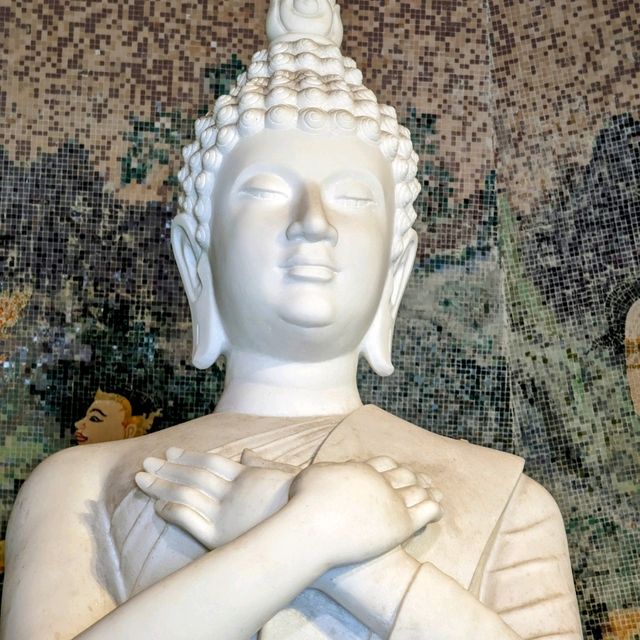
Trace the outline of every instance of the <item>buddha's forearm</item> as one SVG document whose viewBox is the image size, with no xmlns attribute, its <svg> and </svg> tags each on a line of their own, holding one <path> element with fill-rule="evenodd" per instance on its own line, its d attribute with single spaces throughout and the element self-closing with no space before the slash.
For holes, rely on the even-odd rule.
<svg viewBox="0 0 640 640">
<path fill-rule="evenodd" d="M 392 630 L 389 636 L 390 640 L 404 640 L 408 638 L 427 637 L 436 637 L 442 640 L 457 640 L 461 638 L 473 638 L 477 640 L 522 640 L 522 638 L 505 623 L 498 614 L 479 601 L 475 596 L 450 577 L 442 572 L 429 562 L 420 567 L 402 603 Z"/>
<path fill-rule="evenodd" d="M 451 578 L 430 564 L 422 565 L 400 547 L 381 557 L 363 564 L 336 568 L 323 575 L 314 585 L 335 600 L 380 637 L 399 638 L 430 636 L 451 640 L 463 637 L 472 637 L 484 640 L 521 640 L 519 636 L 494 612 Z"/>
<path fill-rule="evenodd" d="M 308 545 L 313 532 L 290 506 L 222 548 L 211 552 L 130 599 L 78 636 L 76 640 L 111 640 L 115 638 L 135 637 L 140 640 L 214 640 L 247 640 L 270 618 L 323 573 L 328 568 L 322 556 L 322 545 Z"/>
<path fill-rule="evenodd" d="M 402 601 L 421 564 L 399 546 L 388 553 L 362 564 L 339 567 L 328 571 L 313 585 L 328 595 L 342 606 L 367 627 L 381 637 L 386 637 L 391 629 Z"/>
</svg>

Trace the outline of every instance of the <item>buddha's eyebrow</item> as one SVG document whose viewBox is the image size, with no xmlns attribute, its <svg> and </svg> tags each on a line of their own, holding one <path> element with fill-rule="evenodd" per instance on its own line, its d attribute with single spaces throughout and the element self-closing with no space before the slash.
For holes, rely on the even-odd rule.
<svg viewBox="0 0 640 640">
<path fill-rule="evenodd" d="M 103 417 L 107 417 L 107 414 L 106 414 L 99 409 L 97 408 L 93 408 L 90 412 L 90 413 L 95 412 L 100 413 Z"/>
</svg>

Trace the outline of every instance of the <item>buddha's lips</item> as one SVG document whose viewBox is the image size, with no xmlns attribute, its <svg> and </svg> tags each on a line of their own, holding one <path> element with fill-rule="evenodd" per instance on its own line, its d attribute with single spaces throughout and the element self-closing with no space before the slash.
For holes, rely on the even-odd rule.
<svg viewBox="0 0 640 640">
<path fill-rule="evenodd" d="M 85 442 L 89 439 L 86 436 L 80 432 L 76 432 L 75 435 L 76 440 L 78 443 Z"/>
<path fill-rule="evenodd" d="M 332 280 L 338 271 L 333 262 L 327 255 L 306 255 L 302 253 L 296 253 L 289 257 L 281 266 L 289 277 L 293 279 L 310 281 L 315 282 L 328 282 Z"/>
<path fill-rule="evenodd" d="M 334 277 L 336 272 L 332 268 L 322 265 L 301 265 L 292 266 L 286 269 L 287 276 L 293 279 L 317 282 L 330 282 Z"/>
</svg>

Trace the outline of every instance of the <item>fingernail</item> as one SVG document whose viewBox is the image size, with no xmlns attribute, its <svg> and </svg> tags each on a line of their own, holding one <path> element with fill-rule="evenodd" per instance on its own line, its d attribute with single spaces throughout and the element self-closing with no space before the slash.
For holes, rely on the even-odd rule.
<svg viewBox="0 0 640 640">
<path fill-rule="evenodd" d="M 176 447 L 172 447 L 168 449 L 167 448 L 166 454 L 168 459 L 174 459 L 178 458 L 184 453 L 184 449 L 183 449 Z"/>
<path fill-rule="evenodd" d="M 148 473 L 142 472 L 138 472 L 135 476 L 135 481 L 138 486 L 143 490 L 148 488 L 152 484 L 154 480 L 152 476 Z"/>
<path fill-rule="evenodd" d="M 162 512 L 168 503 L 166 500 L 158 499 L 155 504 L 155 509 L 158 513 Z"/>
<path fill-rule="evenodd" d="M 143 462 L 143 467 L 147 472 L 154 473 L 158 471 L 164 464 L 165 461 L 161 459 L 153 457 L 147 457 Z"/>
</svg>

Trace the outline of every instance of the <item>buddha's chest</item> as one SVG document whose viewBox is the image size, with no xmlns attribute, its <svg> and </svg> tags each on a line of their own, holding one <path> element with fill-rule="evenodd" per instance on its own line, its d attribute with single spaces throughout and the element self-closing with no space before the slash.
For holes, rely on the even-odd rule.
<svg viewBox="0 0 640 640">
<path fill-rule="evenodd" d="M 110 519 L 110 544 L 113 548 L 116 596 L 119 602 L 125 601 L 203 556 L 208 550 L 182 529 L 166 522 L 155 513 L 155 501 L 129 482 L 127 490 L 121 490 L 121 496 L 113 499 L 115 506 Z M 371 636 L 368 630 L 327 597 L 314 590 L 307 590 L 292 603 L 268 622 L 258 636 L 262 640 L 285 638 L 292 640 L 326 640 L 337 638 L 348 640 L 368 640 Z M 333 424 L 323 421 L 303 429 L 289 427 L 232 442 L 209 450 L 239 462 L 244 449 L 249 449 L 264 459 L 302 466 L 306 466 Z M 122 475 L 131 479 L 143 467 L 142 460 L 133 462 L 130 468 L 122 469 Z"/>
<path fill-rule="evenodd" d="M 118 599 L 125 601 L 176 571 L 196 560 L 208 551 L 190 535 L 179 528 L 164 521 L 155 513 L 154 501 L 137 488 L 125 496 L 112 516 L 111 534 L 118 561 L 119 584 L 121 591 Z M 331 599 L 316 590 L 308 589 L 272 618 L 252 640 L 375 640 L 376 636 Z"/>
<path fill-rule="evenodd" d="M 117 561 L 115 582 L 120 586 L 119 600 L 124 601 L 193 561 L 208 551 L 189 534 L 177 527 L 167 523 L 155 513 L 154 500 L 136 488 L 129 492 L 118 505 L 111 518 L 111 539 Z"/>
</svg>

